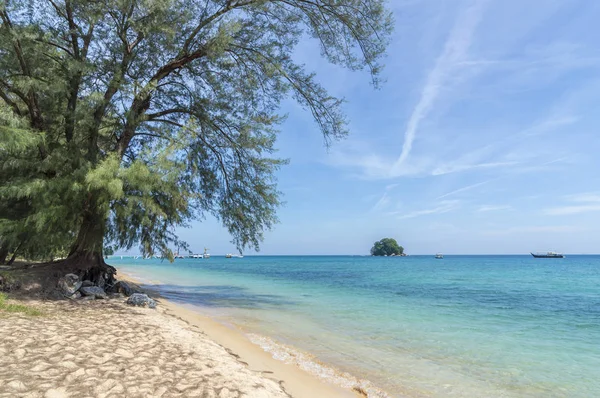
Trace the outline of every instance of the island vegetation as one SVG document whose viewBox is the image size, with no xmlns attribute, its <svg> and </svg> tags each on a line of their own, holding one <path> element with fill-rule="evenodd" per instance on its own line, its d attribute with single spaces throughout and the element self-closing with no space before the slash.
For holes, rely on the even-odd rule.
<svg viewBox="0 0 600 398">
<path fill-rule="evenodd" d="M 174 247 L 185 248 L 174 228 L 212 214 L 227 228 L 238 248 L 258 249 L 264 231 L 277 222 L 276 211 L 281 202 L 274 174 L 287 161 L 276 157 L 274 144 L 282 117 L 279 113 L 280 103 L 290 96 L 312 115 L 327 144 L 347 135 L 347 121 L 341 109 L 343 99 L 332 96 L 306 67 L 292 56 L 301 37 L 313 37 L 327 61 L 354 71 L 366 69 L 375 86 L 379 85 L 380 61 L 390 37 L 392 17 L 383 0 L 347 0 L 343 1 L 269 0 L 157 0 L 141 1 L 32 0 L 2 2 L 0 14 L 0 260 L 12 262 L 17 257 L 42 260 L 66 258 L 53 264 L 95 283 L 102 274 L 109 282 L 116 270 L 105 263 L 104 254 L 138 245 L 143 256 L 159 255 L 172 260 Z"/>
<path fill-rule="evenodd" d="M 375 242 L 371 250 L 371 255 L 376 256 L 405 256 L 404 248 L 398 244 L 396 240 L 392 238 L 384 238 L 379 241 Z"/>
</svg>

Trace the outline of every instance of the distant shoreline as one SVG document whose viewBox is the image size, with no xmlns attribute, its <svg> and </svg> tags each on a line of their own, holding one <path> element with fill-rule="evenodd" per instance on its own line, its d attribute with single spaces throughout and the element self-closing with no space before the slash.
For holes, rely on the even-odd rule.
<svg viewBox="0 0 600 398">
<path fill-rule="evenodd" d="M 363 257 L 386 258 L 402 258 L 435 256 L 435 253 L 429 253 L 427 254 L 411 254 L 404 256 L 374 256 L 367 254 L 244 254 L 244 258 L 263 257 Z M 482 257 L 491 256 L 518 256 L 531 257 L 531 253 L 502 254 L 453 254 L 444 253 L 444 256 Z M 117 254 L 108 256 L 108 261 L 112 258 L 127 258 L 142 257 L 138 254 Z M 600 253 L 574 253 L 564 252 L 564 256 L 600 256 Z M 226 254 L 217 254 L 210 256 L 214 257 L 226 257 Z M 211 259 L 193 259 L 200 261 L 206 261 Z M 240 261 L 235 259 L 231 261 Z"/>
</svg>

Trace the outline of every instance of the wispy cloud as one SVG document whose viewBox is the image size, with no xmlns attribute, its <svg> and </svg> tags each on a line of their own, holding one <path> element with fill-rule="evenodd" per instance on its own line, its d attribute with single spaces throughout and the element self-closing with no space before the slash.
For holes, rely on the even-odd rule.
<svg viewBox="0 0 600 398">
<path fill-rule="evenodd" d="M 391 215 L 398 215 L 397 219 L 406 219 L 413 218 L 426 215 L 439 214 L 446 213 L 458 209 L 460 206 L 460 201 L 453 200 L 451 201 L 442 201 L 438 203 L 433 207 L 425 209 L 419 210 L 414 211 L 403 214 L 397 211 L 398 212 L 388 213 Z"/>
<path fill-rule="evenodd" d="M 513 166 L 519 163 L 515 161 L 509 161 L 507 162 L 493 162 L 474 164 L 449 164 L 440 166 L 433 170 L 431 174 L 435 176 L 470 170 L 475 169 L 485 169 L 496 168 L 500 167 Z"/>
<path fill-rule="evenodd" d="M 600 211 L 600 204 L 595 205 L 589 204 L 591 205 L 585 205 L 565 206 L 559 207 L 549 208 L 544 211 L 544 214 L 549 215 L 553 215 L 557 216 L 564 215 L 571 215 L 591 212 L 595 212 Z"/>
<path fill-rule="evenodd" d="M 373 206 L 370 211 L 379 211 L 383 209 L 389 205 L 391 201 L 390 194 L 386 191 Z"/>
<path fill-rule="evenodd" d="M 482 17 L 483 1 L 476 1 L 458 17 L 441 54 L 429 74 L 421 93 L 420 98 L 409 119 L 404 135 L 404 141 L 401 153 L 393 168 L 398 169 L 402 167 L 410 154 L 421 121 L 426 118 L 433 107 L 446 80 L 455 69 L 467 60 L 468 50 L 471 44 L 474 33 Z"/>
<path fill-rule="evenodd" d="M 600 194 L 596 193 L 580 193 L 582 194 L 567 195 L 565 198 L 570 204 L 564 206 L 560 206 L 547 208 L 543 211 L 543 214 L 556 216 L 571 215 L 600 211 Z"/>
<path fill-rule="evenodd" d="M 576 61 L 582 56 L 596 54 L 597 44 L 579 48 L 551 44 L 583 41 L 588 39 L 581 35 L 538 37 L 546 27 L 552 30 L 550 19 L 561 16 L 545 8 L 543 18 L 536 12 L 525 13 L 515 24 L 511 18 L 519 14 L 519 6 L 497 1 L 462 0 L 462 8 L 430 8 L 420 26 L 427 26 L 414 35 L 421 38 L 427 35 L 433 51 L 419 49 L 414 63 L 404 64 L 396 59 L 395 65 L 403 65 L 407 74 L 391 72 L 389 82 L 400 82 L 379 105 L 366 107 L 375 114 L 355 124 L 354 135 L 347 141 L 336 145 L 329 154 L 327 163 L 345 170 L 359 180 L 403 180 L 402 194 L 381 189 L 374 191 L 363 203 L 365 210 L 394 219 L 449 220 L 468 211 L 480 223 L 503 214 L 510 214 L 512 219 L 533 220 L 531 212 L 517 206 L 515 199 L 530 192 L 534 181 L 543 180 L 551 172 L 562 177 L 598 162 L 581 156 L 598 148 L 592 140 L 582 146 L 582 136 L 593 132 L 593 106 L 600 84 L 597 72 L 600 58 Z M 536 216 L 551 216 L 558 224 L 569 223 L 567 216 L 581 214 L 600 215 L 600 201 L 592 202 L 587 198 L 564 198 L 563 202 L 555 202 L 556 194 L 542 187 Z M 532 234 L 568 231 L 571 225 L 521 227 L 489 233 L 504 234 L 528 232 Z M 506 10 L 504 23 L 494 20 L 499 9 Z M 516 25 L 522 27 L 499 35 L 499 29 Z M 440 203 L 449 199 L 464 199 L 462 204 Z M 574 74 L 585 67 L 590 73 Z M 496 228 L 492 226 L 479 226 L 479 230 Z M 578 186 L 574 183 L 568 186 L 574 190 Z M 514 208 L 503 203 L 515 203 Z M 491 183 L 501 179 L 502 184 Z"/>
<path fill-rule="evenodd" d="M 552 226 L 519 226 L 501 229 L 493 230 L 483 230 L 482 233 L 489 235 L 507 235 L 520 234 L 543 233 L 558 233 L 577 232 L 582 231 L 585 229 L 579 226 L 569 225 L 556 225 Z"/>
<path fill-rule="evenodd" d="M 451 191 L 444 194 L 436 198 L 437 200 L 441 199 L 460 193 L 471 190 L 477 187 L 487 184 L 492 181 L 494 181 L 494 179 L 490 179 L 492 180 L 489 180 L 470 185 Z"/>
<path fill-rule="evenodd" d="M 399 186 L 399 184 L 388 184 L 385 188 L 383 193 L 379 198 L 377 201 L 370 210 L 371 212 L 376 211 L 380 211 L 386 208 L 392 201 L 391 190 L 392 192 L 395 188 Z"/>
<path fill-rule="evenodd" d="M 511 210 L 513 206 L 507 205 L 482 205 L 478 207 L 476 211 L 479 212 L 489 212 L 494 211 Z"/>
<path fill-rule="evenodd" d="M 584 193 L 569 195 L 566 196 L 566 200 L 567 199 L 574 202 L 593 202 L 600 203 L 600 194 L 598 193 L 593 192 L 591 193 Z"/>
<path fill-rule="evenodd" d="M 580 116 L 571 115 L 567 115 L 553 116 L 542 121 L 523 131 L 520 135 L 527 136 L 531 136 L 540 135 L 558 128 L 567 126 L 572 125 L 576 123 L 580 120 Z"/>
<path fill-rule="evenodd" d="M 502 133 L 502 137 L 479 147 L 473 148 L 463 148 L 459 155 L 449 159 L 422 154 L 416 157 L 411 157 L 411 161 L 396 168 L 394 158 L 372 152 L 367 142 L 345 142 L 333 150 L 327 160 L 328 164 L 338 167 L 347 167 L 359 170 L 357 178 L 371 180 L 410 177 L 443 176 L 448 174 L 485 171 L 498 173 L 507 173 L 542 172 L 555 168 L 559 163 L 563 163 L 573 160 L 574 153 L 562 154 L 557 158 L 547 159 L 552 155 L 556 156 L 556 148 L 548 149 L 535 140 L 535 148 L 525 142 L 529 139 L 571 125 L 580 119 L 573 117 L 560 117 L 552 113 L 545 118 L 534 122 L 524 129 L 515 128 Z M 434 150 L 439 152 L 439 147 Z"/>
</svg>

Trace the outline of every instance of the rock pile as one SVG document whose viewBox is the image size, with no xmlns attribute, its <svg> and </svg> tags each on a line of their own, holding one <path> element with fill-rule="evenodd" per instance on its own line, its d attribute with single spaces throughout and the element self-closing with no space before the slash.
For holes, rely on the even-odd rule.
<svg viewBox="0 0 600 398">
<path fill-rule="evenodd" d="M 74 274 L 67 274 L 58 280 L 57 289 L 63 297 L 74 300 L 84 300 L 107 299 L 111 297 L 129 297 L 127 303 L 131 305 L 152 308 L 156 308 L 156 302 L 145 294 L 139 293 L 125 281 L 118 281 L 113 285 L 109 285 L 105 283 L 100 283 L 96 285 L 92 282 L 88 280 L 81 281 L 78 275 Z"/>
</svg>

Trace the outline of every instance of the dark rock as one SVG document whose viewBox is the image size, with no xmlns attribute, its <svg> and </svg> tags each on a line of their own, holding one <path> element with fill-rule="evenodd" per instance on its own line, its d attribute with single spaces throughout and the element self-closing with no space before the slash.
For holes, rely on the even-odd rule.
<svg viewBox="0 0 600 398">
<path fill-rule="evenodd" d="M 79 301 L 91 301 L 96 299 L 95 295 L 92 295 L 88 296 L 82 296 Z"/>
<path fill-rule="evenodd" d="M 104 290 L 106 283 L 105 276 L 104 278 L 101 274 L 98 278 L 96 285 Z"/>
<path fill-rule="evenodd" d="M 107 295 L 103 289 L 97 286 L 90 286 L 88 287 L 82 287 L 80 288 L 80 292 L 85 296 L 93 296 L 98 299 L 106 299 Z"/>
<path fill-rule="evenodd" d="M 112 291 L 118 293 L 123 293 L 124 295 L 129 297 L 130 296 L 137 292 L 126 282 L 122 281 L 119 281 L 113 286 Z"/>
<path fill-rule="evenodd" d="M 94 286 L 94 283 L 88 280 L 84 280 L 83 282 L 82 280 L 82 287 L 87 287 Z"/>
<path fill-rule="evenodd" d="M 58 280 L 58 287 L 63 295 L 66 297 L 72 296 L 82 286 L 82 282 L 80 281 L 78 276 L 74 274 L 67 274 Z"/>
<path fill-rule="evenodd" d="M 66 297 L 70 299 L 74 300 L 77 299 L 78 299 L 82 297 L 82 294 L 78 291 L 76 291 L 76 292 L 69 296 Z"/>
<path fill-rule="evenodd" d="M 127 303 L 127 304 L 131 305 L 144 307 L 155 308 L 156 306 L 156 302 L 145 294 L 139 293 L 134 293 L 128 298 Z"/>
</svg>

